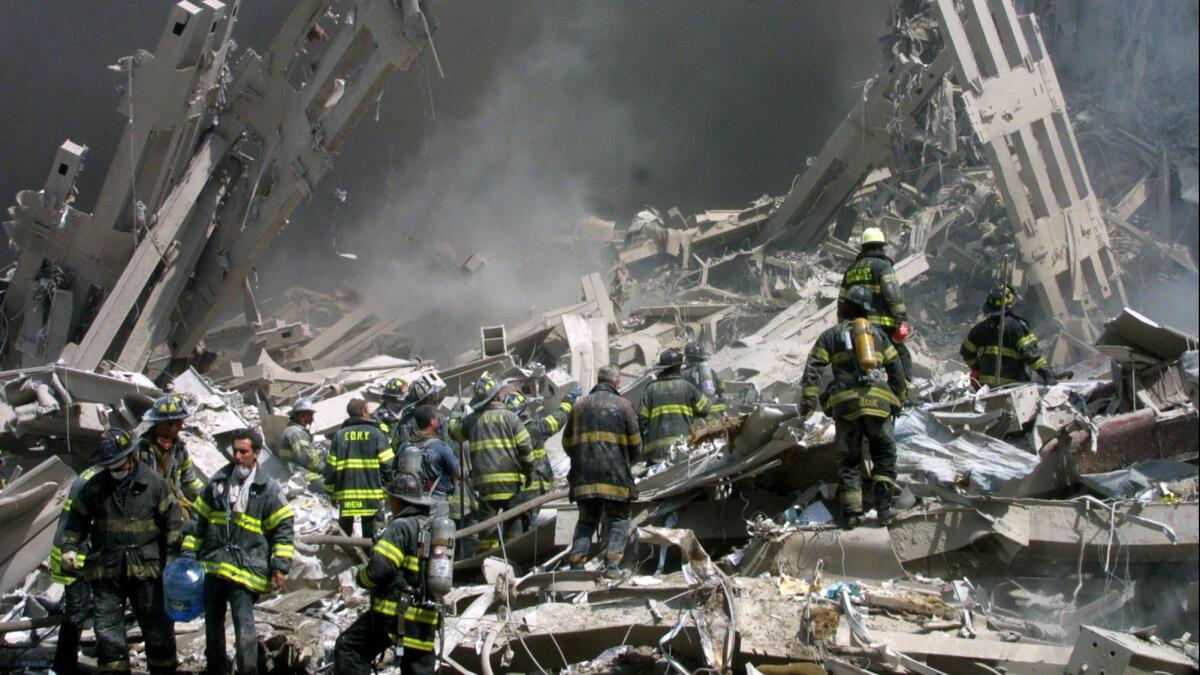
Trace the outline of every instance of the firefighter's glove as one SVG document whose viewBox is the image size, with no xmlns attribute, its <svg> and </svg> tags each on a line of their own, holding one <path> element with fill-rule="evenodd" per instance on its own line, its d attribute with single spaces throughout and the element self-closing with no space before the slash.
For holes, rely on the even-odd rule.
<svg viewBox="0 0 1200 675">
<path fill-rule="evenodd" d="M 73 571 L 79 569 L 79 554 L 75 551 L 67 551 L 62 554 L 62 565 L 64 569 Z"/>
<path fill-rule="evenodd" d="M 565 401 L 573 405 L 582 394 L 582 387 L 578 384 L 574 384 L 564 398 Z"/>
</svg>

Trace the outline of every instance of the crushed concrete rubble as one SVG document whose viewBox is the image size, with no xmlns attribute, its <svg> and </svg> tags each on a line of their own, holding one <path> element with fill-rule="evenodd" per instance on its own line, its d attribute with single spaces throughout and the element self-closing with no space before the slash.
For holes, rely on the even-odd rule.
<svg viewBox="0 0 1200 675">
<path fill-rule="evenodd" d="M 374 90 L 365 80 L 328 105 L 319 138 L 284 133 L 264 167 L 261 125 L 274 126 L 273 72 L 251 51 L 235 63 L 219 30 L 209 37 L 220 59 L 189 75 L 188 91 L 223 101 L 221 126 L 245 130 L 236 137 L 211 136 L 193 156 L 156 158 L 142 169 L 148 176 L 177 164 L 189 173 L 137 204 L 156 229 L 187 253 L 160 267 L 146 245 L 108 244 L 129 186 L 109 183 L 93 215 L 69 206 L 83 147 L 65 143 L 45 189 L 20 193 L 8 226 L 22 257 L 5 281 L 8 371 L 0 372 L 0 435 L 5 483 L 0 496 L 0 671 L 50 662 L 64 591 L 50 581 L 46 561 L 66 490 L 107 426 L 142 431 L 142 415 L 163 392 L 182 395 L 193 411 L 182 434 L 199 473 L 209 477 L 229 461 L 228 434 L 245 426 L 263 430 L 267 472 L 281 482 L 297 516 L 294 565 L 285 586 L 256 605 L 262 666 L 271 672 L 323 672 L 329 667 L 334 640 L 367 606 L 353 573 L 370 541 L 345 537 L 329 499 L 273 455 L 297 397 L 313 400 L 315 445 L 323 446 L 356 396 L 377 403 L 392 377 L 446 386 L 441 413 L 460 415 L 474 381 L 485 373 L 517 383 L 537 410 L 553 410 L 576 383 L 588 390 L 602 365 L 621 370 L 624 396 L 637 403 L 660 351 L 700 341 L 724 383 L 729 417 L 700 425 L 658 465 L 636 464 L 629 575 L 609 581 L 595 565 L 568 571 L 565 560 L 579 513 L 565 493 L 570 462 L 556 436 L 546 444 L 558 489 L 538 501 L 537 521 L 502 547 L 459 557 L 438 643 L 442 672 L 719 673 L 1197 672 L 1200 493 L 1196 336 L 1156 323 L 1126 304 L 1128 276 L 1195 271 L 1194 251 L 1179 243 L 1172 222 L 1196 224 L 1195 157 L 1155 155 L 1157 144 L 1122 128 L 1099 94 L 1068 113 L 1039 22 L 1007 2 L 900 2 L 880 73 L 788 195 L 762 197 L 745 208 L 691 214 L 649 207 L 610 229 L 613 266 L 580 275 L 580 301 L 504 326 L 480 326 L 480 346 L 443 365 L 416 356 L 404 324 L 356 293 L 296 290 L 259 302 L 242 282 L 263 246 L 237 259 L 205 263 L 207 236 L 225 242 L 242 225 L 266 242 L 316 178 Z M 822 414 L 799 415 L 798 385 L 812 342 L 834 322 L 839 281 L 867 221 L 886 229 L 911 314 L 914 382 L 896 426 L 901 513 L 889 525 L 841 529 L 834 422 Z M 1060 381 L 974 390 L 957 350 L 990 288 L 1007 280 L 1028 293 L 1033 323 Z M 182 669 L 203 671 L 204 627 L 202 619 L 175 625 Z M 79 254 L 62 240 L 64 223 L 112 255 L 77 272 Z M 376 58 L 405 68 L 425 43 L 405 38 L 358 67 L 374 75 Z M 1154 193 L 1162 168 L 1187 184 L 1169 220 Z M 1101 145 L 1136 149 L 1132 161 L 1100 168 L 1087 150 Z M 241 296 L 245 315 L 216 326 L 212 309 Z M 265 172 L 278 181 L 265 196 L 231 188 Z M 459 529 L 459 540 L 497 528 L 520 511 Z M 485 265 L 482 256 L 447 254 L 447 260 L 473 273 Z M 193 135 L 195 120 L 187 116 L 163 133 Z M 146 663 L 137 631 L 131 637 L 135 669 Z M 94 666 L 90 628 L 83 633 L 83 663 Z M 98 307 L 80 289 L 111 290 Z M 277 170 L 291 163 L 308 165 L 308 177 Z M 216 29 L 219 2 L 200 11 Z M 192 276 L 218 267 L 231 272 L 221 279 Z M 390 654 L 379 672 L 399 672 Z M 1159 119 L 1147 131 L 1179 128 Z"/>
</svg>

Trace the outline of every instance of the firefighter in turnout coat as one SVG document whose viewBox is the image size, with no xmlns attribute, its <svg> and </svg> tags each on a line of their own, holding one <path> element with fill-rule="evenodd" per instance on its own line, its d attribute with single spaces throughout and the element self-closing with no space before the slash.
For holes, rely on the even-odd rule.
<svg viewBox="0 0 1200 675">
<path fill-rule="evenodd" d="M 682 376 L 683 355 L 677 349 L 669 348 L 662 352 L 656 369 L 660 371 L 658 377 L 645 388 L 637 414 L 642 435 L 642 446 L 649 462 L 666 461 L 671 445 L 687 441 L 691 434 L 693 418 L 707 418 L 710 411 L 710 401 L 706 395 Z"/>
<path fill-rule="evenodd" d="M 464 417 L 452 418 L 450 422 L 450 437 L 454 440 L 468 443 L 470 462 L 470 480 L 478 499 L 478 518 L 485 520 L 516 504 L 534 469 L 533 451 L 530 435 L 516 414 L 506 408 L 500 396 L 502 389 L 499 383 L 487 374 L 476 383 L 470 405 L 474 412 Z M 483 551 L 500 545 L 496 532 L 480 536 L 480 546 Z M 524 528 L 522 520 L 518 518 L 509 522 L 505 537 L 520 535 Z"/>
<path fill-rule="evenodd" d="M 334 436 L 326 462 L 325 477 L 325 489 L 339 509 L 339 524 L 346 535 L 351 535 L 355 518 L 359 519 L 364 537 L 370 537 L 382 522 L 380 511 L 385 494 L 383 486 L 391 479 L 395 454 L 388 435 L 370 415 L 366 402 L 360 398 L 354 398 L 347 405 L 348 418 Z"/>
<path fill-rule="evenodd" d="M 521 503 L 553 491 L 555 483 L 554 474 L 546 452 L 546 442 L 561 430 L 571 414 L 574 403 L 582 393 L 579 385 L 574 385 L 556 408 L 547 415 L 534 417 L 527 414 L 528 398 L 521 392 L 515 389 L 504 397 L 504 406 L 518 415 L 529 433 L 532 448 L 533 468 L 516 503 Z M 537 522 L 538 509 L 532 509 L 522 516 L 526 529 Z"/>
<path fill-rule="evenodd" d="M 1006 285 L 992 291 L 985 302 L 984 309 L 988 317 L 973 327 L 962 343 L 960 354 L 972 370 L 972 378 L 979 385 L 1000 386 L 1006 384 L 1031 381 L 1036 373 L 1041 384 L 1050 385 L 1057 379 L 1042 354 L 1037 337 L 1026 320 L 1011 312 L 1020 298 L 1011 286 Z"/>
<path fill-rule="evenodd" d="M 601 534 L 607 541 L 605 552 L 605 577 L 616 579 L 622 575 L 620 566 L 629 533 L 630 522 L 630 503 L 637 494 L 630 466 L 638 461 L 641 449 L 641 438 L 637 414 L 630 403 L 618 393 L 620 385 L 619 371 L 610 365 L 600 368 L 597 376 L 598 384 L 574 408 L 564 431 L 563 446 L 571 461 L 569 474 L 570 498 L 578 504 L 579 514 L 569 555 L 572 569 L 582 569 L 587 559 L 592 538 L 605 514 L 608 518 L 608 532 Z"/>
<path fill-rule="evenodd" d="M 333 656 L 335 675 L 368 675 L 376 658 L 394 644 L 404 646 L 399 668 L 404 675 L 433 674 L 436 663 L 434 648 L 435 634 L 441 622 L 440 612 L 430 599 L 425 582 L 425 552 L 420 549 L 421 534 L 431 511 L 432 501 L 424 492 L 418 478 L 410 473 L 397 474 L 387 490 L 391 510 L 395 515 L 371 547 L 367 564 L 357 570 L 356 581 L 370 593 L 370 610 L 365 612 L 337 638 Z"/>
<path fill-rule="evenodd" d="M 231 449 L 234 461 L 214 474 L 194 504 L 195 516 L 183 544 L 183 555 L 199 559 L 206 573 L 204 591 L 207 673 L 228 674 L 225 635 L 225 615 L 228 608 L 233 618 L 235 636 L 236 672 L 240 674 L 257 674 L 257 637 L 253 609 L 260 595 L 281 587 L 294 555 L 293 538 L 294 513 L 277 482 L 258 470 L 257 461 L 263 444 L 258 434 L 248 429 L 233 431 Z"/>
<path fill-rule="evenodd" d="M 149 673 L 174 673 L 177 665 L 174 630 L 164 608 L 162 572 L 168 560 L 179 553 L 183 524 L 176 498 L 160 474 L 139 460 L 132 444 L 122 445 L 110 436 L 100 443 L 95 462 L 105 469 L 87 478 L 67 512 L 61 547 L 61 564 L 66 571 L 77 571 L 83 552 L 87 551 L 82 578 L 93 590 L 97 662 L 101 673 L 127 673 L 130 669 L 125 620 L 126 607 L 131 606 L 143 635 Z"/>
<path fill-rule="evenodd" d="M 863 511 L 860 469 L 864 439 L 868 445 L 872 464 L 872 482 L 880 523 L 890 521 L 896 474 L 896 449 L 893 433 L 893 417 L 899 415 L 908 388 L 897 352 L 881 329 L 865 321 L 865 335 L 872 338 L 878 364 L 866 371 L 855 352 L 853 319 L 864 319 L 871 311 L 870 296 L 862 287 L 851 290 L 846 299 L 848 319 L 821 333 L 811 350 L 803 373 L 801 414 L 806 415 L 820 407 L 835 420 L 839 453 L 840 499 L 844 516 L 849 527 L 857 526 Z M 822 394 L 820 386 L 822 372 L 832 366 L 833 381 Z"/>
<path fill-rule="evenodd" d="M 182 396 L 173 394 L 159 397 L 142 419 L 152 424 L 151 428 L 141 435 L 136 446 L 139 462 L 148 466 L 159 473 L 166 481 L 183 510 L 185 520 L 189 519 L 191 502 L 198 496 L 204 484 L 195 470 L 193 462 L 179 434 L 190 413 Z"/>
<path fill-rule="evenodd" d="M 62 675 L 70 675 L 78 672 L 78 657 L 83 624 L 92 615 L 93 597 L 90 585 L 80 578 L 86 561 L 86 555 L 89 548 L 87 541 L 82 542 L 74 559 L 74 565 L 69 569 L 63 565 L 63 554 L 62 549 L 69 513 L 73 504 L 88 481 L 105 470 L 100 465 L 94 465 L 82 471 L 69 488 L 55 535 L 49 561 L 51 580 L 64 585 L 63 608 L 63 618 L 60 624 L 54 660 L 54 671 Z M 108 429 L 102 435 L 100 444 L 115 446 L 122 449 L 132 447 L 133 440 L 127 432 L 117 429 Z"/>
</svg>

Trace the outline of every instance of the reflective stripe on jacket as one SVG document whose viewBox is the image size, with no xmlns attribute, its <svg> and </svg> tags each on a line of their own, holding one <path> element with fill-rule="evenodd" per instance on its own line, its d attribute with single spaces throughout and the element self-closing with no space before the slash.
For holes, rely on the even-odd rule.
<svg viewBox="0 0 1200 675">
<path fill-rule="evenodd" d="M 196 553 L 207 574 L 214 574 L 258 593 L 266 593 L 270 588 L 269 578 L 275 570 L 288 573 L 294 556 L 293 535 L 294 513 L 283 494 L 281 486 L 262 472 L 256 472 L 254 480 L 244 489 L 250 489 L 243 512 L 234 512 L 230 507 L 229 486 L 232 463 L 215 474 L 194 504 L 195 516 L 184 539 L 182 548 Z"/>
<path fill-rule="evenodd" d="M 288 463 L 305 471 L 305 480 L 312 481 L 321 478 L 324 471 L 324 465 L 319 453 L 313 446 L 312 436 L 304 426 L 293 422 L 285 430 L 279 448 L 279 458 Z"/>
<path fill-rule="evenodd" d="M 527 421 L 523 423 L 531 438 L 533 466 L 522 491 L 536 496 L 553 490 L 555 483 L 554 474 L 547 455 L 546 442 L 561 430 L 571 414 L 573 406 L 569 401 L 563 401 L 556 410 L 545 416 Z"/>
<path fill-rule="evenodd" d="M 879 250 L 866 249 L 861 252 L 844 274 L 840 285 L 837 317 L 841 320 L 847 319 L 845 299 L 850 288 L 857 285 L 865 286 L 871 293 L 871 301 L 873 312 L 867 317 L 873 324 L 885 328 L 889 334 L 900 322 L 907 321 L 907 309 L 900 292 L 899 285 L 895 275 L 892 260 Z"/>
<path fill-rule="evenodd" d="M 697 388 L 678 373 L 661 375 L 646 387 L 637 414 L 642 435 L 643 450 L 651 460 L 661 459 L 672 444 L 689 439 L 693 419 L 707 417 L 710 410 L 710 400 Z"/>
<path fill-rule="evenodd" d="M 63 534 L 61 550 L 64 554 L 70 551 L 83 552 L 84 542 L 90 543 L 83 579 L 116 578 L 154 579 L 160 576 L 165 558 L 178 553 L 181 541 L 183 524 L 178 502 L 162 477 L 149 466 L 138 461 L 131 474 L 118 484 L 108 471 L 100 471 L 88 478 L 71 504 Z"/>
<path fill-rule="evenodd" d="M 395 454 L 387 435 L 373 419 L 348 418 L 334 435 L 325 467 L 325 488 L 338 506 L 341 517 L 357 516 L 372 517 L 379 511 L 385 496 L 383 485 L 391 480 Z"/>
<path fill-rule="evenodd" d="M 564 430 L 563 446 L 571 461 L 568 477 L 571 500 L 600 498 L 618 501 L 630 501 L 637 495 L 630 466 L 638 460 L 641 450 L 641 438 L 638 418 L 631 403 L 620 395 L 610 384 L 602 382 L 594 387 L 588 395 L 577 402 Z"/>
<path fill-rule="evenodd" d="M 902 400 L 907 394 L 907 385 L 897 351 L 885 333 L 878 326 L 872 326 L 876 351 L 881 362 L 882 372 L 861 373 L 852 346 L 847 346 L 851 329 L 851 321 L 844 321 L 820 334 L 810 352 L 801 382 L 803 398 L 815 405 L 819 400 L 823 409 L 836 418 L 853 420 L 862 416 L 887 417 L 899 412 Z M 821 393 L 820 386 L 822 372 L 831 365 L 833 372 L 833 382 Z"/>
<path fill-rule="evenodd" d="M 62 565 L 62 548 L 67 522 L 67 515 L 86 482 L 104 469 L 97 465 L 86 468 L 73 482 L 69 489 L 67 498 L 64 502 L 62 511 L 54 537 L 53 544 L 49 560 L 49 565 L 52 581 L 68 586 L 75 582 L 81 575 L 86 560 L 87 541 L 82 542 L 77 555 L 77 565 L 75 569 L 71 570 L 64 569 Z"/>
<path fill-rule="evenodd" d="M 998 317 L 989 317 L 974 326 L 969 332 L 960 349 L 960 355 L 969 366 L 979 371 L 978 377 L 980 384 L 995 386 L 1017 382 L 1032 382 L 1032 372 L 1046 371 L 1048 376 L 1048 364 L 1041 351 L 1037 336 L 1032 332 L 1024 319 L 1011 314 L 1005 314 L 1003 344 L 1000 344 L 1000 323 Z M 999 360 L 999 377 L 997 377 L 997 360 Z"/>
<path fill-rule="evenodd" d="M 452 419 L 450 425 L 451 438 L 468 443 L 471 468 L 471 483 L 481 502 L 507 502 L 522 490 L 533 467 L 531 437 L 516 414 L 505 408 L 499 401 L 492 401 L 486 407 L 463 418 Z"/>
</svg>

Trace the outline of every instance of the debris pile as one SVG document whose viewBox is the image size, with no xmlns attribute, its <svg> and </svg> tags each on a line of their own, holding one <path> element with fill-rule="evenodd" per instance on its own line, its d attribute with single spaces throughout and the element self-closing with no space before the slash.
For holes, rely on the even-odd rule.
<svg viewBox="0 0 1200 675">
<path fill-rule="evenodd" d="M 623 224 L 589 223 L 611 233 L 613 265 L 581 275 L 579 301 L 510 325 L 481 326 L 479 346 L 440 366 L 414 355 L 403 317 L 381 316 L 364 297 L 297 290 L 259 304 L 245 286 L 243 317 L 214 328 L 210 310 L 239 291 L 254 256 L 201 264 L 234 224 L 265 242 L 295 204 L 281 196 L 326 170 L 339 127 L 353 123 L 370 83 L 308 83 L 327 95 L 317 127 L 291 127 L 267 149 L 251 121 L 276 105 L 269 85 L 282 76 L 251 52 L 231 65 L 233 81 L 192 73 L 237 137 L 209 136 L 194 156 L 162 159 L 190 172 L 137 203 L 139 242 L 108 264 L 81 265 L 63 227 L 114 234 L 126 188 L 113 184 L 93 215 L 75 211 L 68 198 L 83 150 L 68 141 L 44 190 L 19 194 L 9 232 L 23 255 L 5 287 L 8 362 L 20 368 L 0 373 L 0 429 L 7 483 L 0 492 L 0 670 L 49 661 L 63 595 L 45 564 L 67 488 L 108 426 L 143 432 L 142 416 L 163 393 L 181 394 L 192 410 L 182 435 L 199 473 L 209 477 L 230 461 L 229 436 L 241 427 L 261 428 L 267 449 L 261 466 L 282 484 L 295 514 L 295 555 L 285 587 L 256 605 L 261 666 L 281 673 L 325 670 L 336 638 L 369 603 L 354 578 L 369 542 L 342 531 L 328 497 L 277 456 L 293 404 L 311 401 L 317 448 L 339 428 L 352 398 L 380 403 L 386 385 L 397 378 L 443 390 L 439 413 L 458 419 L 480 376 L 512 383 L 527 396 L 531 415 L 556 410 L 577 384 L 590 389 L 604 365 L 621 371 L 621 394 L 637 405 L 662 351 L 700 342 L 724 384 L 726 414 L 700 423 L 660 461 L 633 465 L 637 491 L 623 579 L 605 579 L 597 561 L 575 570 L 565 564 L 579 512 L 564 490 L 571 464 L 557 435 L 545 443 L 556 490 L 494 517 L 461 523 L 453 589 L 437 645 L 445 672 L 1008 672 L 1195 672 L 1200 547 L 1197 337 L 1159 324 L 1126 306 L 1124 282 L 1149 269 L 1196 271 L 1192 253 L 1171 228 L 1196 225 L 1195 156 L 1172 156 L 1114 123 L 1103 105 L 1069 114 L 1037 22 L 1004 2 L 900 2 L 879 75 L 863 85 L 862 98 L 785 197 L 764 196 L 744 209 L 685 213 L 647 208 Z M 899 515 L 889 523 L 844 530 L 833 419 L 801 414 L 798 384 L 814 340 L 836 321 L 840 279 L 867 224 L 885 230 L 910 310 L 913 382 L 896 426 Z M 974 388 L 958 350 L 988 292 L 1003 282 L 1025 292 L 1058 382 Z M 175 625 L 182 668 L 203 669 L 203 619 Z M 1131 168 L 1098 170 L 1087 149 L 1106 144 L 1136 148 Z M 415 58 L 428 34 L 393 46 L 392 61 Z M 323 18 L 296 23 L 311 44 L 327 40 Z M 210 2 L 201 12 L 218 47 L 228 39 Z M 506 522 L 531 512 L 526 531 L 504 539 Z M 216 280 L 191 276 L 200 268 L 242 271 Z M 152 256 L 158 241 L 178 243 L 179 254 Z M 461 266 L 475 273 L 484 261 L 474 253 Z M 497 538 L 498 546 L 475 551 L 483 534 Z M 170 133 L 195 132 L 187 116 Z M 134 667 L 145 663 L 135 635 Z M 1150 131 L 1179 130 L 1160 119 Z M 83 634 L 85 661 L 95 633 Z"/>
</svg>

